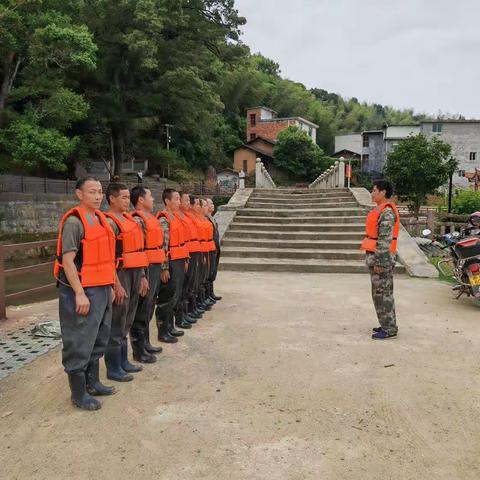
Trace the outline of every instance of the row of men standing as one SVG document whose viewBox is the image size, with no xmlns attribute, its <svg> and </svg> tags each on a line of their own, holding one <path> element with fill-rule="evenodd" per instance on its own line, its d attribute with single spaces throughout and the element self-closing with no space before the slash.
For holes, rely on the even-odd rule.
<svg viewBox="0 0 480 480">
<path fill-rule="evenodd" d="M 80 204 L 65 214 L 60 223 L 54 274 L 58 281 L 59 291 L 59 313 L 63 344 L 62 361 L 69 380 L 72 402 L 81 409 L 96 410 L 102 406 L 95 396 L 115 394 L 116 389 L 101 383 L 99 375 L 99 359 L 104 355 L 108 379 L 120 382 L 133 381 L 133 373 L 141 371 L 142 367 L 129 361 L 128 352 L 128 336 L 131 343 L 133 359 L 141 363 L 154 363 L 162 348 L 150 344 L 150 322 L 154 313 L 158 329 L 158 341 L 175 344 L 221 297 L 215 295 L 213 287 L 217 272 L 220 250 L 218 227 L 213 217 L 214 207 L 211 199 L 200 199 L 167 188 L 161 196 L 166 208 L 154 215 L 154 199 L 150 190 L 139 185 L 129 191 L 126 185 L 119 183 L 109 184 L 106 193 L 108 211 L 100 212 L 103 195 L 102 186 L 97 179 L 90 177 L 78 181 L 75 189 Z"/>
</svg>

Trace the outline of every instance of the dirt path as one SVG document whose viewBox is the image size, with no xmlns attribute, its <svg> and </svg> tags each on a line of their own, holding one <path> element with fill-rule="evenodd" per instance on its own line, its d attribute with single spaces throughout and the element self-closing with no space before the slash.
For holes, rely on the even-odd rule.
<svg viewBox="0 0 480 480">
<path fill-rule="evenodd" d="M 0 382 L 0 477 L 7 479 L 166 479 L 365 480 L 478 480 L 480 476 L 480 365 L 480 311 L 467 300 L 454 302 L 447 286 L 437 282 L 399 278 L 397 282 L 397 303 L 401 337 L 389 342 L 375 343 L 369 339 L 369 330 L 374 324 L 367 276 L 263 274 L 239 274 L 222 271 L 218 290 L 226 299 L 176 346 L 167 346 L 159 362 L 137 375 L 135 381 L 119 387 L 120 393 L 104 401 L 103 410 L 90 414 L 71 407 L 58 349 Z"/>
</svg>

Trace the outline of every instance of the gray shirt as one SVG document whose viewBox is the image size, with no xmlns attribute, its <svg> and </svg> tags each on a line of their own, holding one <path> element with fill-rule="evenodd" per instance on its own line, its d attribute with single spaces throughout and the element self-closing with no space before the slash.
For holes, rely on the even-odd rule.
<svg viewBox="0 0 480 480">
<path fill-rule="evenodd" d="M 64 223 L 62 231 L 62 255 L 69 252 L 78 252 L 80 248 L 82 239 L 84 238 L 84 230 L 83 225 L 80 219 L 74 215 L 70 215 Z"/>
</svg>

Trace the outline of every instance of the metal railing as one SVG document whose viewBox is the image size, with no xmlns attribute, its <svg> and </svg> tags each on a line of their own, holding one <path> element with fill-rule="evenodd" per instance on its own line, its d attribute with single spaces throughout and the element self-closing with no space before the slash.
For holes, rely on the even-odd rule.
<svg viewBox="0 0 480 480">
<path fill-rule="evenodd" d="M 47 240 L 17 244 L 0 245 L 0 320 L 6 319 L 6 301 L 26 294 L 38 292 L 53 287 L 56 282 L 52 282 L 47 284 L 13 293 L 6 294 L 6 278 L 11 278 L 17 275 L 25 273 L 32 273 L 40 271 L 46 268 L 53 268 L 53 261 L 5 270 L 5 260 L 6 254 L 15 252 L 24 251 L 45 247 L 56 246 L 57 240 Z"/>
</svg>

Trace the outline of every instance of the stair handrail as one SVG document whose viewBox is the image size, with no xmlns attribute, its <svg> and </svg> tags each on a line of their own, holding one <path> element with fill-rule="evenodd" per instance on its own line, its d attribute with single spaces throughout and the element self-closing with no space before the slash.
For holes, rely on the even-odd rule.
<svg viewBox="0 0 480 480">
<path fill-rule="evenodd" d="M 256 158 L 256 188 L 271 188 L 275 189 L 276 185 L 263 163 L 260 158 Z"/>
<path fill-rule="evenodd" d="M 342 156 L 339 161 L 337 161 L 330 167 L 324 172 L 317 177 L 309 186 L 310 189 L 343 188 L 345 187 L 345 164 L 344 159 Z"/>
</svg>

